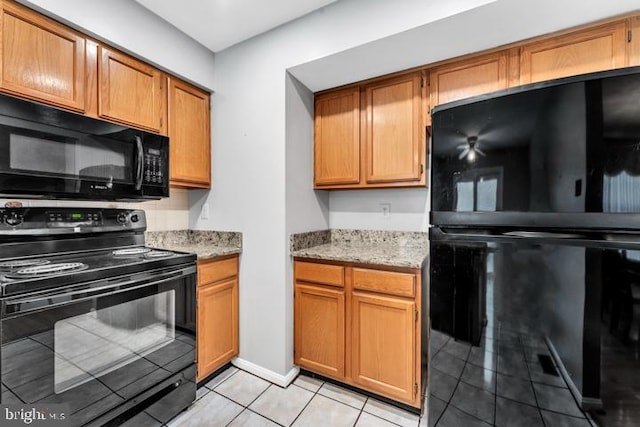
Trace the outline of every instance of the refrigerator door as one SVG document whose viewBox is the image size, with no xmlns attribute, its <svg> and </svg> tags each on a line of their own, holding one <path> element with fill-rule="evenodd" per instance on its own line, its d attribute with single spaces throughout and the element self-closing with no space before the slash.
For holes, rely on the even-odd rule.
<svg viewBox="0 0 640 427">
<path fill-rule="evenodd" d="M 638 345 L 638 328 L 640 324 L 640 247 L 635 237 L 603 236 L 523 230 L 504 233 L 493 230 L 444 230 L 434 227 L 430 232 L 430 318 L 429 409 L 430 425 L 455 425 L 468 416 L 491 424 L 504 425 L 556 425 L 571 421 L 570 417 L 585 418 L 588 410 L 604 408 L 607 412 L 602 425 L 621 413 L 627 413 L 640 402 L 630 391 L 640 380 L 640 362 L 632 357 Z M 610 369 L 610 362 L 625 354 L 625 365 L 617 364 L 615 372 Z"/>
</svg>

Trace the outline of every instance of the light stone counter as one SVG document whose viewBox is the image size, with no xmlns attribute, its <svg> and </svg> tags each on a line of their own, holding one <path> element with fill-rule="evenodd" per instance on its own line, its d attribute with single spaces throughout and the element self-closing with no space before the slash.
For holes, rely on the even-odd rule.
<svg viewBox="0 0 640 427">
<path fill-rule="evenodd" d="M 232 254 L 238 254 L 242 252 L 242 234 L 238 232 L 210 231 L 191 230 L 179 230 L 175 231 L 167 231 L 149 232 L 145 233 L 145 238 L 146 246 L 163 249 L 192 253 L 196 254 L 198 260 L 204 260 Z"/>
<path fill-rule="evenodd" d="M 399 267 L 421 268 L 428 255 L 428 234 L 420 232 L 400 232 L 335 229 L 296 234 L 290 237 L 291 255 L 295 257 L 388 266 Z"/>
</svg>

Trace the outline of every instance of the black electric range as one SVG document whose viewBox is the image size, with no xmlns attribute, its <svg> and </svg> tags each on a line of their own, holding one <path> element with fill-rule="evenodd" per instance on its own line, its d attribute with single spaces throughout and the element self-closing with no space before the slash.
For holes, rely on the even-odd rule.
<svg viewBox="0 0 640 427">
<path fill-rule="evenodd" d="M 143 210 L 75 208 L 0 208 L 0 380 L 2 384 L 0 403 L 20 405 L 23 409 L 51 407 L 53 412 L 63 412 L 70 425 L 162 425 L 195 400 L 195 304 L 196 278 L 195 255 L 148 248 L 144 246 L 145 215 Z"/>
</svg>

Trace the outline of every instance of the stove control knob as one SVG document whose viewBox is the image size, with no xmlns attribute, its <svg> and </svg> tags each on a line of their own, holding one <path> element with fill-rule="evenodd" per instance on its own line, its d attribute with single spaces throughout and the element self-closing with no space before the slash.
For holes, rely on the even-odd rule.
<svg viewBox="0 0 640 427">
<path fill-rule="evenodd" d="M 117 215 L 117 220 L 120 224 L 124 224 L 126 223 L 128 219 L 126 214 L 122 213 L 121 213 Z"/>
<path fill-rule="evenodd" d="M 10 213 L 7 213 L 5 217 L 5 221 L 8 225 L 12 226 L 16 226 L 20 225 L 23 221 L 23 217 L 21 214 L 14 212 Z"/>
<path fill-rule="evenodd" d="M 135 223 L 139 221 L 140 219 L 138 214 L 133 214 L 133 216 L 132 214 L 130 218 L 131 220 L 131 221 Z"/>
</svg>

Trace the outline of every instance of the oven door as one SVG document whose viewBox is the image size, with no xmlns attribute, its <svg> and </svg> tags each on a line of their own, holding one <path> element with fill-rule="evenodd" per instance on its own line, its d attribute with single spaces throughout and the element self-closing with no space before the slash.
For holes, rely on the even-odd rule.
<svg viewBox="0 0 640 427">
<path fill-rule="evenodd" d="M 2 403 L 47 404 L 65 404 L 72 425 L 83 425 L 99 417 L 102 422 L 121 415 L 142 402 L 152 403 L 148 391 L 193 365 L 195 360 L 195 300 L 196 278 L 194 265 L 182 268 L 168 268 L 75 285 L 62 290 L 5 298 L 2 305 L 0 378 L 2 383 Z M 185 381 L 190 382 L 186 394 L 171 400 L 179 406 L 168 418 L 190 404 L 195 398 L 195 378 L 180 378 L 175 388 Z"/>
</svg>

